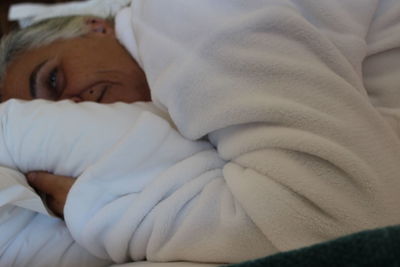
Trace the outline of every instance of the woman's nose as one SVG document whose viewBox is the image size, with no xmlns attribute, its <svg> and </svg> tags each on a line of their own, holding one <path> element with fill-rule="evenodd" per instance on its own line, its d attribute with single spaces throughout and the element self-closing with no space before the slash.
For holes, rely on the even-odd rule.
<svg viewBox="0 0 400 267">
<path fill-rule="evenodd" d="M 83 101 L 80 97 L 76 96 L 72 96 L 74 97 L 70 97 L 69 100 L 71 100 L 76 103 L 82 102 Z"/>
<path fill-rule="evenodd" d="M 103 84 L 97 84 L 99 85 L 95 85 L 83 91 L 78 95 L 73 96 L 69 98 L 71 100 L 77 103 L 85 101 L 98 102 L 100 101 L 104 93 L 105 89 L 106 86 Z"/>
</svg>

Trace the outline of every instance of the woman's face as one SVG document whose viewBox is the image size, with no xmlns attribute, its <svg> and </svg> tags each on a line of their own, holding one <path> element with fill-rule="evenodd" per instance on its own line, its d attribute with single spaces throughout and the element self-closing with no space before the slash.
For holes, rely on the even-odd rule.
<svg viewBox="0 0 400 267">
<path fill-rule="evenodd" d="M 21 53 L 8 67 L 1 89 L 3 101 L 13 98 L 28 100 L 38 98 L 52 100 L 70 99 L 77 102 L 86 101 L 92 101 L 102 103 L 111 103 L 119 101 L 129 103 L 139 101 L 150 101 L 150 91 L 144 74 L 138 65 L 116 39 L 112 28 L 105 29 L 101 28 L 81 37 L 58 41 L 48 45 Z"/>
</svg>

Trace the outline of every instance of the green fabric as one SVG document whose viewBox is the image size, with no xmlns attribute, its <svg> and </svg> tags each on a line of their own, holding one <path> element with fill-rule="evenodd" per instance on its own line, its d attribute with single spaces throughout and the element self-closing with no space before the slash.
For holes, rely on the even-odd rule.
<svg viewBox="0 0 400 267">
<path fill-rule="evenodd" d="M 263 258 L 227 266 L 231 267 L 287 267 L 291 266 L 302 267 L 329 267 L 333 266 L 346 267 L 364 266 L 383 267 L 389 267 L 400 266 L 400 226 L 394 226 L 365 231 L 347 236 L 323 243 L 304 248 L 277 254 Z"/>
</svg>

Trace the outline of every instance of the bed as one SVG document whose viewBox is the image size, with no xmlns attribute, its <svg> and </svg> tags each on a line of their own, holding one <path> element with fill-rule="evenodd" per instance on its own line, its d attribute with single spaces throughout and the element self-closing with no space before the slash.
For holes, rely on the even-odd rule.
<svg viewBox="0 0 400 267">
<path fill-rule="evenodd" d="M 93 103 L 74 104 L 67 101 L 56 103 L 40 100 L 28 102 L 13 100 L 1 104 L 1 144 L 3 148 L 0 158 L 2 167 L 1 260 L 5 265 L 28 266 L 58 265 L 63 266 L 104 266 L 114 263 L 123 266 L 215 266 L 232 263 L 242 266 L 292 266 L 318 266 L 322 262 L 342 265 L 397 262 L 398 228 L 400 217 L 398 209 L 400 184 L 399 97 L 398 93 L 400 4 L 395 0 L 310 1 L 285 1 L 271 0 L 246 2 L 234 1 L 204 1 L 195 5 L 184 1 L 146 1 L 134 1 L 129 8 L 122 0 L 115 19 L 118 38 L 145 71 L 152 91 L 153 103 L 117 104 L 104 106 Z M 41 200 L 26 183 L 22 174 L 36 168 L 79 178 L 68 196 L 64 222 L 49 215 Z M 29 13 L 24 24 L 39 18 Z M 41 14 L 50 14 L 49 10 L 56 6 L 42 8 Z M 111 12 L 108 6 L 100 12 Z M 248 260 L 269 256 L 255 261 Z"/>
</svg>

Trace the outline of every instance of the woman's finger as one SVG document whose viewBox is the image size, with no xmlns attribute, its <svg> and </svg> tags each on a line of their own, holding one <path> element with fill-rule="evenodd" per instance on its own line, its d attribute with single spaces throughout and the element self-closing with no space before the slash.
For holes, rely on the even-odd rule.
<svg viewBox="0 0 400 267">
<path fill-rule="evenodd" d="M 36 172 L 31 172 L 27 174 L 29 184 L 37 190 L 51 196 L 55 198 L 60 195 L 67 194 L 72 186 L 75 180 L 71 177 L 55 175 L 47 172 L 38 171 Z"/>
<path fill-rule="evenodd" d="M 46 199 L 46 204 L 49 209 L 57 216 L 61 218 L 63 218 L 63 211 L 65 203 L 66 202 L 60 202 L 60 201 L 56 199 L 51 196 L 47 196 Z"/>
<path fill-rule="evenodd" d="M 41 193 L 43 193 L 47 196 L 45 201 L 47 206 L 53 213 L 62 218 L 63 216 L 63 211 L 68 194 L 75 180 L 71 177 L 55 175 L 47 172 L 42 172 L 39 171 L 35 172 L 31 172 L 27 174 L 27 178 L 30 185 L 35 189 Z"/>
</svg>

